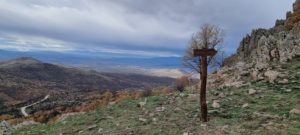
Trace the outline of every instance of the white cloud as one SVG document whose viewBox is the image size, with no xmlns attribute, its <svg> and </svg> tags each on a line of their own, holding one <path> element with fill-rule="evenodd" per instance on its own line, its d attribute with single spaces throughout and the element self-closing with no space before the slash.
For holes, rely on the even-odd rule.
<svg viewBox="0 0 300 135">
<path fill-rule="evenodd" d="M 0 49 L 4 49 L 22 51 L 22 52 L 31 51 L 52 51 L 61 52 L 70 51 L 74 51 L 75 48 L 67 44 L 62 41 L 55 40 L 47 38 L 40 37 L 34 36 L 26 36 L 22 35 L 22 36 L 11 35 L 0 39 Z"/>
</svg>

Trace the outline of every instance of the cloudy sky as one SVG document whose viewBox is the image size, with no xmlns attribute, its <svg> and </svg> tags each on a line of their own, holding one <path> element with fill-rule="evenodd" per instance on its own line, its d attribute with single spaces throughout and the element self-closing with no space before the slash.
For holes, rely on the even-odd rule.
<svg viewBox="0 0 300 135">
<path fill-rule="evenodd" d="M 228 54 L 234 52 L 243 36 L 251 31 L 251 29 L 260 27 L 267 28 L 273 26 L 276 19 L 284 18 L 286 11 L 291 10 L 293 0 L 190 0 L 0 0 L 0 49 L 5 50 L 28 51 L 46 51 L 92 53 L 107 53 L 127 55 L 156 56 L 166 57 L 173 56 L 180 56 L 186 47 L 191 35 L 198 30 L 202 23 L 211 23 L 220 26 L 226 33 L 224 45 L 226 45 L 225 50 Z"/>
</svg>

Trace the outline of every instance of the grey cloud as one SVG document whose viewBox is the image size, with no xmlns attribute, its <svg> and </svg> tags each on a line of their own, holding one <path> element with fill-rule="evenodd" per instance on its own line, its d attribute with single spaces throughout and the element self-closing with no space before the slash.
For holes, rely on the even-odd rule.
<svg viewBox="0 0 300 135">
<path fill-rule="evenodd" d="M 225 43 L 233 46 L 229 48 L 235 48 L 242 36 L 249 32 L 252 28 L 272 26 L 277 18 L 283 18 L 286 11 L 290 9 L 294 0 L 254 0 L 250 1 L 240 0 L 228 0 L 224 1 L 216 0 L 42 0 L 28 0 L 24 1 L 20 0 L 2 0 L 0 3 L 0 34 L 1 38 L 25 35 L 24 38 L 29 35 L 58 41 L 69 47 L 90 50 L 94 48 L 99 48 L 131 50 L 147 51 L 162 50 L 177 53 L 184 49 L 192 33 L 197 31 L 201 24 L 208 22 L 219 25 L 227 32 Z M 1 48 L 6 48 L 3 44 Z"/>
</svg>

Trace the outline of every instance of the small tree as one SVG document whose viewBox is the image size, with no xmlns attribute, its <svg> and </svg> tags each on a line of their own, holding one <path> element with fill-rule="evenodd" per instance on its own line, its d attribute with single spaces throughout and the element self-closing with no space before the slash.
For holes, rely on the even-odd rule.
<svg viewBox="0 0 300 135">
<path fill-rule="evenodd" d="M 223 42 L 224 33 L 222 29 L 215 25 L 208 24 L 204 24 L 199 31 L 192 36 L 189 42 L 189 45 L 182 59 L 182 64 L 183 62 L 184 67 L 188 68 L 190 72 L 197 73 L 201 73 L 201 69 L 199 65 L 200 65 L 201 61 L 198 57 L 194 57 L 193 50 L 196 49 L 202 49 L 206 48 L 210 49 L 214 49 L 218 51 L 217 55 L 208 58 L 207 62 L 210 67 L 217 67 L 221 66 L 224 60 L 223 55 L 225 54 L 221 53 L 220 54 L 222 47 L 221 43 Z"/>
<path fill-rule="evenodd" d="M 184 56 L 183 57 L 183 65 L 191 71 L 193 72 L 200 73 L 201 77 L 200 76 L 201 81 L 200 100 L 202 121 L 206 122 L 208 121 L 207 114 L 206 93 L 207 68 L 207 65 L 211 66 L 209 67 L 214 67 L 222 65 L 222 63 L 223 59 L 218 59 L 218 55 L 210 55 L 198 57 L 195 57 L 194 50 L 196 49 L 207 50 L 212 49 L 215 51 L 220 52 L 221 46 L 222 41 L 223 43 L 223 31 L 217 26 L 208 24 L 204 24 L 201 28 L 200 31 L 193 35 L 190 41 L 190 44 Z"/>
</svg>

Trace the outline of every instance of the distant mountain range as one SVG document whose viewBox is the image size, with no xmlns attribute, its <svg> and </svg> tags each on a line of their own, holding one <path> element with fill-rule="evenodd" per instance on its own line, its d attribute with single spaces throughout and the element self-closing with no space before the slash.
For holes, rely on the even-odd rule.
<svg viewBox="0 0 300 135">
<path fill-rule="evenodd" d="M 139 68 L 147 68 L 145 69 L 154 68 L 181 68 L 181 62 L 179 57 L 147 57 L 119 55 L 114 55 L 107 53 L 92 53 L 68 52 L 30 52 L 14 51 L 0 50 L 0 60 L 6 60 L 21 57 L 31 57 L 39 59 L 45 62 L 67 65 L 92 69 L 96 69 L 100 71 L 108 71 L 113 70 L 114 72 L 122 67 L 122 71 L 129 69 L 138 67 Z"/>
<path fill-rule="evenodd" d="M 57 94 L 63 97 L 72 97 L 78 95 L 82 95 L 95 92 L 99 94 L 107 90 L 113 91 L 129 89 L 130 90 L 146 90 L 163 85 L 169 85 L 173 83 L 174 79 L 165 77 L 158 77 L 135 74 L 125 74 L 115 73 L 99 72 L 91 70 L 92 71 L 85 71 L 75 68 L 66 67 L 42 62 L 38 60 L 28 57 L 22 57 L 16 59 L 0 62 L 0 98 L 7 104 L 15 104 L 24 103 L 31 100 L 42 97 L 49 94 Z"/>
</svg>

